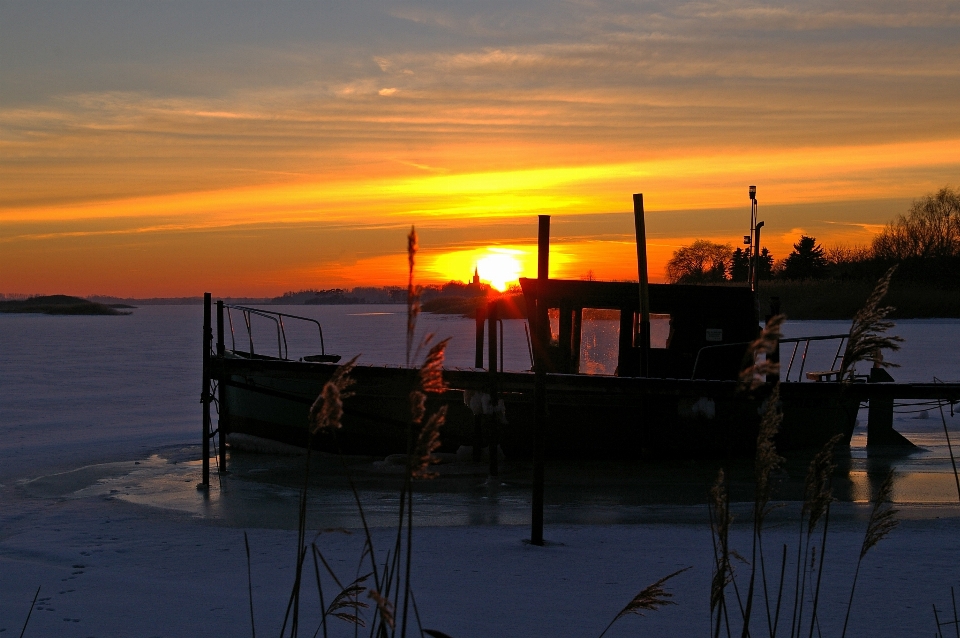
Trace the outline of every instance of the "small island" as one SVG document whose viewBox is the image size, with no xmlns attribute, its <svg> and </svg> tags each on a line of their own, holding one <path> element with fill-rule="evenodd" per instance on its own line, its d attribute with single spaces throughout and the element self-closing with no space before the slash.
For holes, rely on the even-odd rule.
<svg viewBox="0 0 960 638">
<path fill-rule="evenodd" d="M 98 303 L 76 297 L 64 295 L 48 295 L 46 296 L 38 296 L 20 300 L 8 300 L 0 301 L 0 313 L 33 313 L 53 315 L 130 315 L 130 311 L 124 311 L 117 308 L 132 308 L 132 306 L 121 304 L 115 306 Z"/>
</svg>

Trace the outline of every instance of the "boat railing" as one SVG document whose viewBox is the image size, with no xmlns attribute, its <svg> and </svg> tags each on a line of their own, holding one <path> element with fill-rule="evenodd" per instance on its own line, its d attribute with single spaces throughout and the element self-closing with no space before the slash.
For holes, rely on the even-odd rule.
<svg viewBox="0 0 960 638">
<path fill-rule="evenodd" d="M 781 381 L 789 381 L 793 366 L 801 344 L 803 344 L 796 381 L 804 381 L 804 371 L 811 341 L 822 341 L 839 340 L 838 346 L 829 370 L 824 372 L 808 373 L 808 377 L 811 373 L 819 380 L 833 376 L 840 381 L 840 370 L 837 364 L 842 361 L 844 347 L 848 337 L 846 333 L 836 335 L 828 335 L 810 336 L 780 339 L 780 344 L 790 343 L 794 344 L 786 370 L 781 377 Z"/>
<path fill-rule="evenodd" d="M 799 367 L 796 380 L 801 383 L 804 379 L 804 372 L 811 342 L 821 341 L 840 340 L 829 371 L 808 373 L 808 377 L 812 380 L 819 380 L 834 377 L 839 381 L 840 373 L 838 363 L 842 361 L 843 351 L 848 335 L 843 333 L 838 335 L 823 335 L 779 339 L 779 344 L 794 344 L 785 372 L 781 369 L 782 374 L 781 381 L 788 382 L 790 378 L 798 352 L 800 352 Z M 726 348 L 742 348 L 752 342 L 735 342 L 701 347 L 695 359 L 690 379 L 695 379 L 701 356 L 705 351 Z M 799 347 L 803 344 L 802 352 Z"/>
<path fill-rule="evenodd" d="M 252 317 L 257 316 L 273 322 L 276 330 L 278 351 L 277 359 L 289 360 L 289 353 L 284 322 L 285 318 L 311 323 L 317 327 L 320 341 L 320 357 L 325 357 L 324 339 L 321 325 L 317 320 L 307 317 L 245 306 L 229 304 L 224 304 L 227 314 L 233 351 L 237 352 L 235 328 L 231 310 L 236 310 L 240 312 L 248 338 L 249 345 L 248 356 L 252 358 L 256 357 L 252 324 Z"/>
<path fill-rule="evenodd" d="M 696 379 L 698 365 L 701 359 L 701 355 L 706 351 L 710 351 L 722 349 L 735 348 L 743 348 L 753 342 L 743 341 L 745 342 L 735 342 L 705 346 L 699 349 L 695 358 L 693 368 L 691 374 L 691 380 Z"/>
</svg>

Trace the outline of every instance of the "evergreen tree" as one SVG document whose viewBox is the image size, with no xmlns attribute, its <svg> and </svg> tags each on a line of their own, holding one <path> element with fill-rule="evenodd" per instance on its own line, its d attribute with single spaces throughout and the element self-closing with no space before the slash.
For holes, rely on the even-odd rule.
<svg viewBox="0 0 960 638">
<path fill-rule="evenodd" d="M 745 249 L 737 248 L 732 255 L 730 269 L 730 277 L 733 282 L 747 282 L 749 274 L 749 261 L 751 252 L 749 248 Z"/>
<path fill-rule="evenodd" d="M 774 257 L 765 246 L 760 252 L 758 263 L 758 278 L 762 280 L 767 280 L 772 278 L 772 274 L 774 262 Z"/>
<path fill-rule="evenodd" d="M 794 244 L 794 251 L 785 259 L 781 275 L 785 279 L 799 280 L 810 279 L 821 279 L 826 277 L 828 264 L 824 250 L 821 245 L 817 244 L 815 238 L 801 235 L 800 240 Z"/>
</svg>

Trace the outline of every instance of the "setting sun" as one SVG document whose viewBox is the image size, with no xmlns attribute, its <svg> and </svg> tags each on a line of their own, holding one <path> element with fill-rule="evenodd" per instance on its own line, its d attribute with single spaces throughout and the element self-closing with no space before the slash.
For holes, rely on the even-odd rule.
<svg viewBox="0 0 960 638">
<path fill-rule="evenodd" d="M 515 255 L 522 254 L 521 251 L 503 248 L 491 248 L 491 254 L 478 260 L 477 268 L 481 281 L 488 281 L 492 287 L 502 292 L 506 290 L 509 284 L 517 282 L 523 270 L 521 262 Z"/>
</svg>

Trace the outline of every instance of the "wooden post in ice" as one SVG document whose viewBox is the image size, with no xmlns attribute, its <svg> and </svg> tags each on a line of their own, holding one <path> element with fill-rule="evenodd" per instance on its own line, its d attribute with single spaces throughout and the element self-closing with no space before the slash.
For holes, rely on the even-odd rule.
<svg viewBox="0 0 960 638">
<path fill-rule="evenodd" d="M 210 353 L 212 342 L 211 317 L 211 293 L 204 293 L 203 310 L 202 374 L 202 391 L 201 395 L 202 409 L 202 481 L 198 488 L 206 490 L 209 486 L 210 428 L 211 423 L 210 412 Z"/>
<path fill-rule="evenodd" d="M 475 368 L 483 368 L 484 331 L 486 316 L 486 306 L 481 304 L 476 307 L 476 341 Z M 482 411 L 474 415 L 474 430 L 472 458 L 474 462 L 479 463 L 482 459 L 482 449 L 483 443 L 482 426 L 483 416 Z"/>
<path fill-rule="evenodd" d="M 218 422 L 217 431 L 219 435 L 219 472 L 222 474 L 226 472 L 226 451 L 225 447 L 226 437 L 229 431 L 229 416 L 226 399 L 226 380 L 222 372 L 222 360 L 225 353 L 224 328 L 224 304 L 222 300 L 217 301 L 217 356 L 219 360 L 218 369 L 220 373 L 217 380 L 218 396 Z"/>
<path fill-rule="evenodd" d="M 548 308 L 545 298 L 546 286 L 549 275 L 549 251 L 550 215 L 540 215 L 538 234 L 538 274 L 536 311 L 531 323 L 534 352 L 535 385 L 534 390 L 535 416 L 534 439 L 534 474 L 533 478 L 531 544 L 540 546 L 544 544 L 543 534 L 544 520 L 544 441 L 547 417 L 546 386 L 546 364 L 548 357 L 549 329 Z"/>
<path fill-rule="evenodd" d="M 490 379 L 489 393 L 491 406 L 493 411 L 489 416 L 490 431 L 489 436 L 489 473 L 491 477 L 499 476 L 498 457 L 498 447 L 499 443 L 497 406 L 499 401 L 498 390 L 498 337 L 497 333 L 498 323 L 497 300 L 489 302 L 487 314 L 488 320 L 488 371 Z"/>
<path fill-rule="evenodd" d="M 648 280 L 643 197 L 642 193 L 633 195 L 638 266 L 640 307 L 638 332 L 640 359 L 639 376 L 647 378 L 649 371 L 650 337 L 650 318 L 649 285 Z"/>
</svg>

